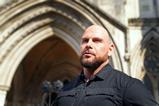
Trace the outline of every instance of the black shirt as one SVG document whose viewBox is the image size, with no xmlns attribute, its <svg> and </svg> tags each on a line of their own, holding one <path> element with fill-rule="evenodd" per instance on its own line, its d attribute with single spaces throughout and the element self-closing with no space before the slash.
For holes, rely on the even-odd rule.
<svg viewBox="0 0 159 106">
<path fill-rule="evenodd" d="M 151 94 L 145 87 L 142 82 L 123 73 L 119 71 L 113 69 L 110 65 L 106 65 L 102 70 L 87 82 L 86 83 L 83 71 L 77 79 L 73 81 L 63 89 L 63 90 L 57 97 L 54 106 L 158 106 Z"/>
</svg>

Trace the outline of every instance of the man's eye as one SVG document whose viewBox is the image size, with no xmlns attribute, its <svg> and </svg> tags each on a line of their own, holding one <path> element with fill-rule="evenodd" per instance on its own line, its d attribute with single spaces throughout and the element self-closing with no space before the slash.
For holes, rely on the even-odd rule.
<svg viewBox="0 0 159 106">
<path fill-rule="evenodd" d="M 103 40 L 97 39 L 92 40 L 95 42 L 101 42 Z"/>
<path fill-rule="evenodd" d="M 82 42 L 83 43 L 87 43 L 89 41 L 87 39 L 83 39 Z"/>
</svg>

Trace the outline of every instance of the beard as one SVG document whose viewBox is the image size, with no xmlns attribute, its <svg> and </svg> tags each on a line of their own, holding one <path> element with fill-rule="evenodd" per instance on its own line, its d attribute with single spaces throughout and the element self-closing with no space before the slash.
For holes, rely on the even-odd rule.
<svg viewBox="0 0 159 106">
<path fill-rule="evenodd" d="M 104 61 L 96 59 L 96 58 L 90 62 L 84 61 L 81 55 L 80 60 L 80 62 L 82 66 L 88 69 L 93 72 L 94 71 L 101 65 Z"/>
</svg>

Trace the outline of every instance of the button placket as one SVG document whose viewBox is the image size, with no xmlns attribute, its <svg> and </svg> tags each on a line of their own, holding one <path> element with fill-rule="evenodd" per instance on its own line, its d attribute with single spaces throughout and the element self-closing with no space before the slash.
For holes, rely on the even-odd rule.
<svg viewBox="0 0 159 106">
<path fill-rule="evenodd" d="M 79 88 L 75 94 L 76 99 L 74 105 L 72 106 L 79 106 L 84 99 L 84 98 L 86 94 L 86 83 L 83 83 L 80 88 Z"/>
</svg>

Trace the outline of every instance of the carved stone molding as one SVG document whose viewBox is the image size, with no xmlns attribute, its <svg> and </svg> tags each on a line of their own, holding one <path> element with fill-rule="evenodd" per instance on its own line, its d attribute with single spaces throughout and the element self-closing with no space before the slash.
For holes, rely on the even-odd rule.
<svg viewBox="0 0 159 106">
<path fill-rule="evenodd" d="M 144 61 L 144 65 L 147 71 L 151 73 L 153 76 L 154 77 L 155 77 L 159 79 L 159 60 L 158 62 L 159 58 L 159 44 L 158 46 L 159 39 L 159 33 L 156 28 L 151 28 L 144 36 L 144 38 L 142 42 L 143 49 L 144 48 L 146 49 Z"/>
<path fill-rule="evenodd" d="M 0 46 L 2 51 L 0 57 L 0 62 L 4 61 L 3 60 L 15 45 L 26 36 L 28 36 L 30 32 L 39 28 L 40 27 L 45 25 L 46 24 L 52 23 L 52 21 L 54 20 L 54 16 L 52 20 L 50 19 L 46 19 L 48 20 L 44 21 L 45 19 L 37 23 L 38 22 L 30 22 L 28 21 L 34 20 L 36 21 L 35 17 L 36 18 L 37 18 L 43 15 L 48 14 L 55 14 L 53 13 L 59 14 L 63 17 L 65 17 L 69 20 L 70 20 L 74 23 L 75 23 L 80 27 L 83 29 L 85 28 L 80 21 L 75 18 L 70 14 L 68 14 L 65 12 L 57 8 L 55 8 L 45 4 L 45 2 L 44 1 L 44 5 L 39 5 L 37 4 L 42 2 L 40 1 L 34 2 L 30 0 L 31 4 L 29 4 L 27 2 L 23 4 L 23 2 L 22 3 L 20 2 L 22 6 L 21 5 L 20 11 L 17 12 L 12 14 L 11 13 L 10 11 L 5 11 L 7 12 L 2 11 L 1 15 L 4 16 L 9 14 L 10 18 L 7 17 L 6 19 L 2 18 L 1 17 L 1 21 L 0 26 L 1 24 L 0 30 L 3 30 L 0 37 Z M 17 31 L 15 30 L 20 30 L 22 27 L 24 30 L 23 34 L 20 34 L 19 37 L 16 37 L 15 41 L 8 45 L 7 43 L 7 46 L 9 47 L 3 47 L 6 46 L 5 42 L 7 39 L 10 40 L 9 37 L 15 33 Z M 26 31 L 23 27 L 28 24 L 30 24 L 30 28 L 29 26 L 27 29 Z M 19 8 L 15 7 L 17 8 L 13 11 L 15 11 L 19 10 Z M 32 10 L 28 11 L 25 10 L 30 10 L 28 9 L 33 8 Z M 63 23 L 61 26 L 65 24 L 62 21 L 61 23 Z M 28 4 L 28 5 L 23 6 L 25 5 L 24 4 Z M 9 21 L 12 17 L 13 19 Z M 10 23 L 14 23 L 12 24 L 10 26 Z M 9 6 L 8 8 L 5 10 L 8 10 Z M 69 26 L 65 26 L 63 27 L 67 27 Z M 13 9 L 12 5 L 10 8 L 12 7 Z M 16 5 L 15 3 L 14 5 Z"/>
<path fill-rule="evenodd" d="M 159 48 L 158 44 L 159 40 L 159 34 L 156 29 L 153 28 L 151 29 L 144 34 L 143 37 L 141 41 L 137 43 L 137 45 L 134 51 L 131 55 L 131 73 L 133 77 L 136 77 L 142 80 L 142 79 L 144 76 L 139 74 L 141 73 L 145 74 L 147 72 L 152 74 L 150 75 L 154 75 L 152 76 L 158 78 L 159 76 L 158 64 L 159 64 L 158 60 L 157 60 L 159 56 L 158 53 L 159 53 L 158 48 Z"/>
<path fill-rule="evenodd" d="M 0 85 L 10 86 L 13 76 L 16 70 L 16 69 L 24 57 L 34 46 L 43 40 L 51 36 L 55 35 L 59 37 L 65 41 L 75 50 L 78 55 L 80 39 L 84 29 L 92 24 L 97 24 L 102 25 L 105 27 L 101 20 L 100 19 L 100 15 L 96 14 L 94 10 L 90 7 L 84 7 L 87 5 L 79 1 L 72 1 L 50 0 L 22 0 L 12 4 L 7 6 L 7 7 L 0 11 L 0 67 L 0 76 L 3 76 L 0 81 Z M 117 69 L 122 69 L 122 65 L 117 49 L 113 55 L 113 61 Z"/>
<path fill-rule="evenodd" d="M 148 27 L 153 26 L 151 27 L 155 26 L 159 26 L 159 18 L 135 18 L 133 19 L 129 19 L 128 22 L 129 26 L 134 26 L 143 27 L 150 26 Z"/>
<path fill-rule="evenodd" d="M 70 79 L 77 74 L 80 69 L 75 59 L 79 58 L 79 49 L 80 39 L 84 29 L 92 24 L 97 24 L 106 27 L 106 24 L 103 24 L 103 21 L 112 24 L 106 19 L 97 14 L 96 11 L 85 3 L 79 0 L 22 0 L 18 1 L 11 4 L 1 10 L 0 11 L 0 73 L 0 86 L 5 87 L 4 90 L 8 91 L 11 87 L 15 88 L 10 84 L 15 81 L 17 84 L 19 79 L 15 80 L 16 76 L 21 75 L 22 79 L 25 76 L 26 86 L 24 90 L 24 95 L 18 97 L 24 100 L 30 100 L 35 96 L 32 90 L 37 91 L 38 96 L 38 92 L 36 89 L 40 81 L 47 77 L 47 78 L 55 80 L 58 79 Z M 116 49 L 112 57 L 112 63 L 115 68 L 122 70 L 122 64 L 119 53 L 118 49 Z M 25 71 L 18 69 L 19 66 L 24 65 L 24 62 L 27 67 Z M 30 89 L 30 93 L 27 99 L 25 94 L 29 88 Z M 25 62 L 25 60 L 27 56 L 29 57 L 30 61 Z M 50 53 L 45 58 L 44 52 Z M 32 64 L 31 62 L 36 59 L 34 58 L 38 59 Z M 21 93 L 19 89 L 17 89 L 17 92 Z M 121 30 L 120 28 L 113 27 L 114 28 Z M 37 46 L 39 47 L 38 52 L 37 51 Z M 21 71 L 23 73 L 16 74 Z M 47 48 L 46 52 L 43 50 Z M 31 57 L 36 55 L 38 57 Z M 20 81 L 23 83 L 24 79 Z M 57 39 L 58 43 L 55 43 Z M 48 41 L 47 45 L 45 41 Z M 44 41 L 46 45 L 43 45 Z M 64 48 L 66 49 L 66 54 L 64 49 Z M 57 72 L 59 74 L 53 74 Z M 36 96 L 34 100 L 37 100 Z M 31 83 L 30 81 L 35 81 Z M 34 52 L 30 52 L 33 50 Z M 32 53 L 32 55 L 28 54 Z M 42 44 L 39 46 L 37 45 Z"/>
</svg>

